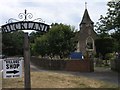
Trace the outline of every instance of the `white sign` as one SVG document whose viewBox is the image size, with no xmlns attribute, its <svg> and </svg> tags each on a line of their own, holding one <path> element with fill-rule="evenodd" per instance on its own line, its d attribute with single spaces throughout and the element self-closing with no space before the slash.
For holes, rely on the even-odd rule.
<svg viewBox="0 0 120 90">
<path fill-rule="evenodd" d="M 3 60 L 3 77 L 6 78 L 11 78 L 22 77 L 22 60 L 18 58 L 10 58 Z"/>
</svg>

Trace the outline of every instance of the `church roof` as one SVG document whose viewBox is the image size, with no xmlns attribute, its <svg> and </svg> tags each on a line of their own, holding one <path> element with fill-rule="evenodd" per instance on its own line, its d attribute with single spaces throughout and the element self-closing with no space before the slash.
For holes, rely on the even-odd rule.
<svg viewBox="0 0 120 90">
<path fill-rule="evenodd" d="M 94 23 L 90 18 L 89 13 L 88 15 L 88 10 L 86 8 L 82 19 L 82 20 L 80 24 L 88 23 L 88 22 L 93 24 Z"/>
</svg>

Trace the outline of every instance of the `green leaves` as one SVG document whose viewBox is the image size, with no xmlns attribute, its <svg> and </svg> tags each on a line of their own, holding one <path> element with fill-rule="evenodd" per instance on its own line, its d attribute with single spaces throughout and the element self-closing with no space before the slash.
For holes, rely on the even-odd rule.
<svg viewBox="0 0 120 90">
<path fill-rule="evenodd" d="M 9 56 L 19 55 L 23 55 L 23 46 L 24 32 L 22 31 L 15 31 L 17 32 L 9 33 L 3 33 L 2 36 L 2 48 L 3 54 L 5 54 Z"/>
<path fill-rule="evenodd" d="M 103 16 L 101 15 L 99 20 L 100 21 L 96 23 L 96 31 L 99 33 L 107 33 L 114 29 L 116 31 L 120 30 L 120 1 L 116 2 L 115 1 L 111 1 L 107 3 L 108 8 L 109 7 L 107 12 L 106 15 L 107 16 Z"/>
<path fill-rule="evenodd" d="M 48 46 L 47 37 L 44 35 L 42 36 L 39 38 L 40 37 L 36 38 L 35 43 L 35 51 L 41 55 L 42 57 L 46 55 L 47 53 Z"/>
<path fill-rule="evenodd" d="M 102 38 L 96 39 L 95 44 L 96 48 L 96 52 L 99 54 L 100 53 L 103 57 L 104 58 L 106 57 L 104 56 L 108 53 L 111 53 L 115 51 L 115 40 L 113 38 L 105 37 L 107 38 Z"/>
<path fill-rule="evenodd" d="M 115 40 L 116 45 L 115 46 L 116 50 L 114 50 L 120 52 L 120 1 L 118 0 L 119 1 L 115 0 L 111 0 L 113 1 L 109 1 L 107 4 L 108 8 L 107 14 L 106 12 L 106 16 L 101 15 L 99 21 L 100 22 L 97 22 L 95 26 L 96 28 L 96 30 L 100 37 L 98 38 L 102 38 L 100 39 L 107 37 L 113 37 Z"/>
<path fill-rule="evenodd" d="M 67 25 L 61 24 L 54 23 L 56 24 L 52 24 L 52 26 L 49 31 L 49 32 L 42 36 L 37 38 L 35 41 L 35 48 L 36 52 L 42 56 L 45 56 L 46 55 L 52 58 L 56 56 L 59 56 L 60 58 L 67 57 L 70 53 L 71 52 L 75 50 L 76 43 L 75 42 L 73 38 L 74 38 L 75 34 L 73 30 L 75 29 L 71 28 L 72 27 Z"/>
</svg>

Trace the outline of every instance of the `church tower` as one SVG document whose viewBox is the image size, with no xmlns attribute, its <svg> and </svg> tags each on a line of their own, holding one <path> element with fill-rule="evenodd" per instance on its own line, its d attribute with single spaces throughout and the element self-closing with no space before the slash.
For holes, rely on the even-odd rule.
<svg viewBox="0 0 120 90">
<path fill-rule="evenodd" d="M 83 55 L 87 54 L 85 53 L 88 52 L 96 53 L 95 46 L 95 40 L 97 37 L 97 35 L 95 31 L 94 30 L 94 23 L 91 19 L 88 12 L 87 8 L 85 8 L 85 9 L 81 23 L 79 25 L 79 30 L 77 34 L 77 42 L 78 40 L 77 48 L 77 52 L 82 52 Z"/>
</svg>

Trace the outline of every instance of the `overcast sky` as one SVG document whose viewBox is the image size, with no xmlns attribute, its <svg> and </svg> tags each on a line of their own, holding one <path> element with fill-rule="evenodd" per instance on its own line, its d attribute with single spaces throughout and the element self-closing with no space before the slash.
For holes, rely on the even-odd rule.
<svg viewBox="0 0 120 90">
<path fill-rule="evenodd" d="M 107 5 L 108 0 L 0 0 L 0 26 L 6 23 L 10 18 L 14 18 L 20 20 L 18 17 L 19 12 L 20 13 L 24 13 L 24 10 L 27 9 L 27 12 L 33 14 L 33 18 L 31 20 L 38 18 L 42 18 L 45 22 L 45 23 L 50 25 L 52 23 L 62 23 L 70 25 L 75 26 L 76 29 L 78 29 L 78 26 L 81 21 L 82 18 L 84 13 L 85 7 L 85 2 L 87 2 L 87 8 L 90 16 L 93 22 L 96 23 L 100 17 L 100 15 L 105 15 L 107 11 Z"/>
</svg>

